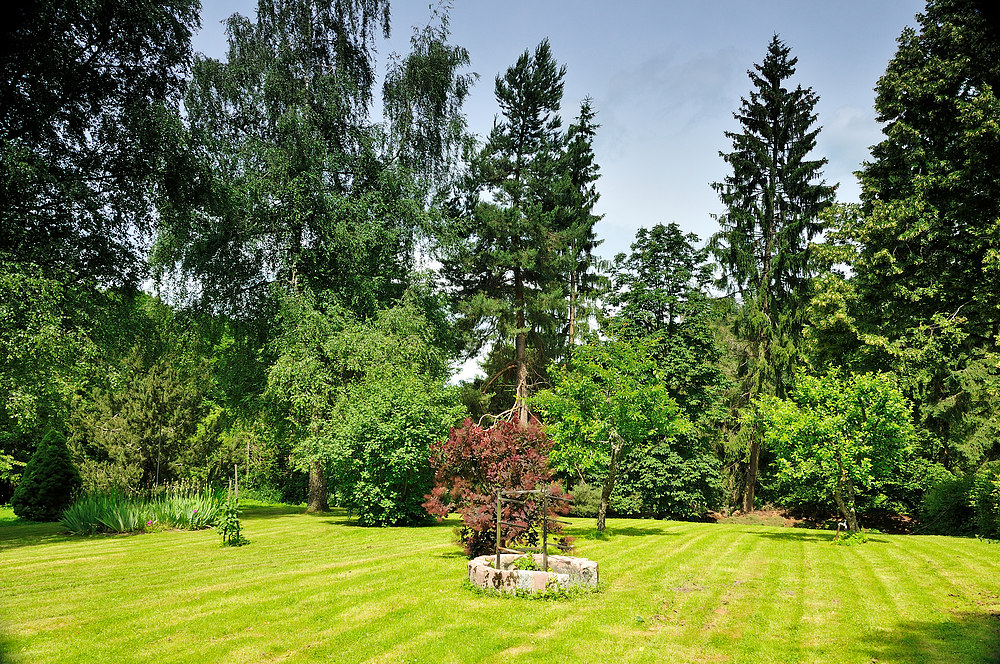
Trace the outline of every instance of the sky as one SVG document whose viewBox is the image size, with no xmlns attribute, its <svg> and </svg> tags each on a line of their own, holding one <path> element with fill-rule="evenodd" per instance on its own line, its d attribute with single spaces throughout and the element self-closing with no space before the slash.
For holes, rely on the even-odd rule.
<svg viewBox="0 0 1000 664">
<path fill-rule="evenodd" d="M 607 258 L 628 250 L 638 228 L 672 222 L 706 240 L 718 228 L 712 216 L 723 211 L 711 183 L 722 180 L 728 172 L 719 152 L 732 149 L 725 132 L 740 129 L 733 115 L 751 88 L 746 71 L 763 59 L 769 39 L 776 33 L 799 60 L 792 83 L 812 88 L 820 97 L 816 109 L 821 130 L 813 157 L 826 157 L 825 181 L 839 184 L 838 200 L 856 202 L 859 192 L 854 173 L 869 156 L 869 147 L 881 139 L 873 108 L 875 84 L 895 51 L 898 35 L 925 6 L 922 0 L 509 0 L 453 0 L 450 14 L 451 41 L 470 50 L 471 70 L 480 77 L 465 106 L 470 129 L 485 138 L 497 113 L 493 81 L 525 51 L 548 37 L 554 57 L 567 67 L 562 114 L 565 126 L 574 118 L 584 97 L 591 96 L 600 126 L 593 147 L 602 173 L 597 185 L 601 197 L 595 212 L 603 215 L 596 234 L 605 241 L 596 252 Z M 222 21 L 236 11 L 253 18 L 256 0 L 203 0 L 202 30 L 194 36 L 194 49 L 210 57 L 225 58 L 226 44 Z M 391 3 L 392 36 L 378 45 L 381 74 L 390 52 L 406 53 L 413 27 L 426 25 L 437 0 L 396 0 Z"/>
</svg>

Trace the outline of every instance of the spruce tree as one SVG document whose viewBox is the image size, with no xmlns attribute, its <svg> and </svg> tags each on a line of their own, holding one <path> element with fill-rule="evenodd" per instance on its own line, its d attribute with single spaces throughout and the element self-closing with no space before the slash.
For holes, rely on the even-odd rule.
<svg viewBox="0 0 1000 664">
<path fill-rule="evenodd" d="M 15 514 L 21 518 L 37 521 L 56 521 L 70 505 L 81 484 L 79 472 L 73 463 L 64 436 L 58 431 L 50 430 L 40 443 L 26 466 L 25 471 L 11 499 L 11 504 Z"/>
<path fill-rule="evenodd" d="M 747 72 L 754 87 L 734 115 L 742 130 L 727 133 L 734 150 L 720 154 L 733 171 L 723 181 L 712 184 L 727 211 L 718 217 L 720 228 L 711 243 L 724 272 L 722 282 L 741 302 L 735 332 L 743 344 L 738 371 L 742 390 L 736 405 L 743 405 L 762 393 L 784 398 L 789 392 L 797 355 L 808 281 L 811 276 L 809 242 L 823 228 L 817 215 L 833 201 L 835 186 L 827 186 L 820 176 L 827 159 L 809 159 L 819 133 L 814 108 L 819 97 L 809 88 L 786 88 L 786 82 L 795 72 L 796 58 L 790 56 L 790 49 L 775 34 L 763 62 Z M 760 439 L 750 434 L 748 442 L 749 459 L 742 509 L 752 510 L 760 453 Z"/>
<path fill-rule="evenodd" d="M 599 169 L 593 149 L 593 144 L 599 125 L 595 123 L 596 112 L 589 97 L 581 103 L 579 114 L 567 132 L 559 194 L 560 215 L 558 223 L 562 247 L 564 280 L 568 282 L 566 310 L 567 316 L 564 332 L 556 341 L 563 341 L 570 354 L 580 333 L 581 319 L 585 321 L 589 313 L 587 305 L 603 282 L 603 277 L 595 270 L 599 263 L 593 252 L 603 241 L 596 238 L 594 227 L 603 216 L 594 213 L 594 208 L 600 196 L 595 184 L 599 176 Z"/>
</svg>

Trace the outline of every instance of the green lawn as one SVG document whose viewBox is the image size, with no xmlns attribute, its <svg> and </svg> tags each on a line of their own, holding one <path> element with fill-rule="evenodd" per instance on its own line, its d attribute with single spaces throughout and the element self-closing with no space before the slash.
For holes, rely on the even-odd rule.
<svg viewBox="0 0 1000 664">
<path fill-rule="evenodd" d="M 53 524 L 21 524 L 0 511 L 0 662 L 22 664 L 53 662 L 423 662 L 864 662 L 1000 662 L 1000 544 L 953 538 L 879 535 L 862 547 L 833 547 L 830 533 L 788 528 L 610 519 L 608 541 L 587 539 L 593 520 L 573 520 L 579 554 L 597 560 L 601 567 L 601 592 L 558 602 L 479 597 L 462 586 L 467 562 L 453 541 L 454 522 L 423 528 L 357 528 L 341 512 L 311 517 L 292 507 L 256 507 L 244 514 L 245 533 L 252 543 L 245 548 L 220 548 L 216 532 L 162 532 L 137 536 L 74 538 L 63 536 Z"/>
</svg>

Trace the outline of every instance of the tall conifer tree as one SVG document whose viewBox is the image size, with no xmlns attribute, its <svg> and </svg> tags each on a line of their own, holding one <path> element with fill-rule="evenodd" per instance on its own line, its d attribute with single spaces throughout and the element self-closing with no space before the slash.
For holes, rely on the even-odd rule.
<svg viewBox="0 0 1000 664">
<path fill-rule="evenodd" d="M 722 281 L 740 300 L 741 308 L 736 323 L 736 336 L 742 341 L 740 406 L 760 394 L 773 394 L 783 399 L 790 390 L 810 269 L 809 241 L 822 229 L 818 213 L 832 202 L 836 186 L 827 186 L 820 176 L 827 159 L 809 159 L 819 133 L 814 108 L 818 98 L 811 88 L 786 88 L 786 81 L 794 74 L 797 58 L 790 57 L 790 49 L 775 34 L 763 62 L 747 72 L 754 87 L 734 115 L 742 130 L 725 134 L 732 142 L 734 151 L 720 154 L 733 170 L 724 180 L 713 184 L 727 210 L 717 218 L 721 226 L 711 243 L 724 272 Z M 752 510 L 760 453 L 760 438 L 747 431 L 749 458 L 742 509 Z"/>
<path fill-rule="evenodd" d="M 554 60 L 547 39 L 532 52 L 526 50 L 503 76 L 496 77 L 495 92 L 500 112 L 482 150 L 475 156 L 472 175 L 474 190 L 468 215 L 442 253 L 443 272 L 457 288 L 463 315 L 481 346 L 491 340 L 503 347 L 513 340 L 515 358 L 501 370 L 514 371 L 515 413 L 521 424 L 528 424 L 529 364 L 529 338 L 540 339 L 553 334 L 561 318 L 553 313 L 564 311 L 565 289 L 560 270 L 560 250 L 566 239 L 559 236 L 558 184 L 562 173 L 564 140 L 559 113 L 566 69 Z"/>
<path fill-rule="evenodd" d="M 898 39 L 898 50 L 877 84 L 875 106 L 884 135 L 860 173 L 862 207 L 860 218 L 847 224 L 847 236 L 858 249 L 851 281 L 860 297 L 859 320 L 866 329 L 883 340 L 874 356 L 881 370 L 912 362 L 904 374 L 910 383 L 909 394 L 918 404 L 920 421 L 945 444 L 938 458 L 949 466 L 961 459 L 973 464 L 1000 456 L 997 390 L 1000 385 L 1000 194 L 1000 33 L 983 4 L 968 0 L 932 0 L 917 18 L 918 28 L 905 28 Z"/>
</svg>

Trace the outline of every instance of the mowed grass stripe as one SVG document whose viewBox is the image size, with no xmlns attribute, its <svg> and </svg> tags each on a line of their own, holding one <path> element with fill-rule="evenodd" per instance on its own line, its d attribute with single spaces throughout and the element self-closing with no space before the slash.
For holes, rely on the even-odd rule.
<svg viewBox="0 0 1000 664">
<path fill-rule="evenodd" d="M 287 507 L 248 510 L 243 523 L 252 545 L 239 549 L 221 549 L 215 532 L 163 532 L 131 537 L 75 539 L 58 536 L 52 526 L 0 526 L 0 660 L 26 664 L 53 662 L 592 662 L 837 662 L 1000 662 L 996 596 L 997 546 L 954 538 L 876 536 L 875 541 L 860 547 L 832 547 L 830 533 L 794 529 L 609 519 L 610 540 L 588 539 L 594 521 L 573 519 L 567 533 L 579 536 L 578 553 L 601 563 L 602 592 L 558 603 L 480 597 L 461 587 L 467 565 L 454 543 L 455 520 L 425 528 L 364 529 L 353 525 L 343 512 L 311 517 Z"/>
</svg>

